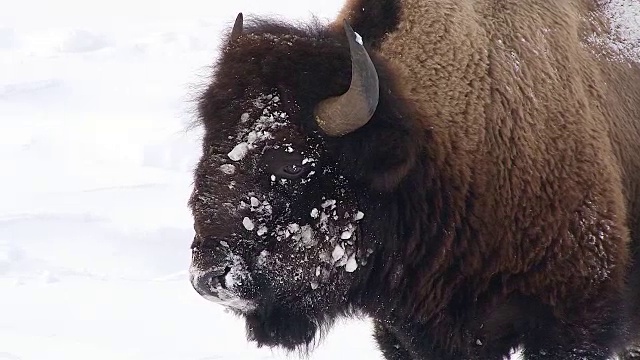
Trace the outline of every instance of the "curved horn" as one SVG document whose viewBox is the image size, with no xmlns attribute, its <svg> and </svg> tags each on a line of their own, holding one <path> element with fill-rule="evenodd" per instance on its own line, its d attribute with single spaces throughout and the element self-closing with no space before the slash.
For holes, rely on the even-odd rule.
<svg viewBox="0 0 640 360">
<path fill-rule="evenodd" d="M 365 125 L 372 117 L 377 107 L 379 98 L 379 85 L 377 72 L 365 48 L 356 38 L 356 34 L 345 20 L 344 27 L 349 43 L 352 66 L 352 75 L 350 87 L 344 94 L 321 101 L 314 110 L 317 123 L 324 133 L 330 136 L 342 136 L 352 132 Z"/>
<path fill-rule="evenodd" d="M 236 40 L 241 34 L 242 36 L 243 28 L 243 15 L 240 11 L 237 16 L 230 36 L 230 41 L 232 42 Z"/>
</svg>

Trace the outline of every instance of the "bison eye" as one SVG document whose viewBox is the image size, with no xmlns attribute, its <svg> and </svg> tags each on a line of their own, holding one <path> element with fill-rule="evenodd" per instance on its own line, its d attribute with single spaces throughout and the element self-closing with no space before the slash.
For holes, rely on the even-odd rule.
<svg viewBox="0 0 640 360">
<path fill-rule="evenodd" d="M 304 171 L 304 170 L 303 166 L 298 165 L 294 164 L 289 164 L 291 165 L 286 165 L 282 168 L 282 172 L 283 172 L 289 175 L 295 176 L 299 174 Z"/>
<path fill-rule="evenodd" d="M 280 169 L 274 169 L 273 174 L 279 177 L 287 179 L 295 179 L 300 178 L 308 174 L 311 170 L 310 165 L 306 164 L 305 165 L 299 164 L 286 164 L 278 168 Z"/>
<path fill-rule="evenodd" d="M 311 164 L 302 164 L 303 158 L 301 154 L 295 152 L 291 153 L 283 151 L 280 149 L 269 149 L 264 153 L 263 160 L 263 165 L 265 170 L 278 177 L 288 179 L 298 179 L 308 174 L 311 170 Z"/>
</svg>

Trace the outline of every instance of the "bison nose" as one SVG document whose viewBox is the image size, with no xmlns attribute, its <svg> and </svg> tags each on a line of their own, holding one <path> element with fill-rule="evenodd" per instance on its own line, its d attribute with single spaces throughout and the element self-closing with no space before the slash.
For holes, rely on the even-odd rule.
<svg viewBox="0 0 640 360">
<path fill-rule="evenodd" d="M 227 266 L 223 270 L 217 271 L 212 271 L 203 278 L 203 282 L 204 280 L 209 287 L 209 288 L 214 289 L 218 288 L 227 289 L 226 280 L 225 280 L 227 275 L 231 271 L 231 267 Z"/>
<path fill-rule="evenodd" d="M 217 296 L 221 290 L 227 290 L 230 285 L 227 279 L 232 269 L 231 255 L 228 248 L 220 245 L 212 241 L 207 241 L 193 246 L 192 253 L 192 258 L 190 270 L 190 278 L 192 285 L 196 291 L 202 295 Z M 200 238 L 197 235 L 195 243 Z"/>
<path fill-rule="evenodd" d="M 191 280 L 193 286 L 196 291 L 202 295 L 216 295 L 217 290 L 227 289 L 226 277 L 231 270 L 231 267 L 227 266 L 226 267 L 217 269 L 212 269 L 205 271 L 200 271 L 196 273 L 192 273 Z"/>
</svg>

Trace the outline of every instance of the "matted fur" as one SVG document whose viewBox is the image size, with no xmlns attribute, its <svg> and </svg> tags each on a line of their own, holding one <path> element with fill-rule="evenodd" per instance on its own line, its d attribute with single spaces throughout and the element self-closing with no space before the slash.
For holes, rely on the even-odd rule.
<svg viewBox="0 0 640 360">
<path fill-rule="evenodd" d="M 259 20 L 245 28 L 244 35 L 224 48 L 211 84 L 200 100 L 200 115 L 206 131 L 203 156 L 196 173 L 195 191 L 213 191 L 221 204 L 234 190 L 212 187 L 210 156 L 228 153 L 221 147 L 233 131 L 248 95 L 278 88 L 300 142 L 317 141 L 323 143 L 322 158 L 333 163 L 366 215 L 359 227 L 359 250 L 372 249 L 371 258 L 352 276 L 338 277 L 335 293 L 327 292 L 314 306 L 288 303 L 294 317 L 247 317 L 255 338 L 260 344 L 294 347 L 310 341 L 317 326 L 354 308 L 376 319 L 376 337 L 387 359 L 500 359 L 516 346 L 524 346 L 525 359 L 605 359 L 640 334 L 640 274 L 638 253 L 640 238 L 640 65 L 607 57 L 584 40 L 594 32 L 608 31 L 593 0 L 387 0 L 351 0 L 341 13 L 363 37 L 380 76 L 381 96 L 377 112 L 366 126 L 341 138 L 325 137 L 314 123 L 313 108 L 320 100 L 345 92 L 350 74 L 349 54 L 340 20 L 325 28 L 315 23 L 305 28 Z M 219 239 L 233 230 L 206 224 L 218 215 L 194 197 L 191 201 L 198 230 L 204 238 Z M 262 330 L 276 328 L 279 334 L 269 336 Z"/>
</svg>

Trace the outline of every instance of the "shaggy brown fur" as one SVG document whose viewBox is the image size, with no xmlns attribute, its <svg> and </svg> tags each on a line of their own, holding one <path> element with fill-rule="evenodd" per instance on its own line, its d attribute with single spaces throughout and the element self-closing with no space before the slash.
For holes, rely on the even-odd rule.
<svg viewBox="0 0 640 360">
<path fill-rule="evenodd" d="M 380 76 L 381 96 L 377 111 L 368 125 L 342 138 L 322 137 L 313 121 L 312 109 L 320 100 L 345 92 L 351 66 L 341 26 L 334 24 L 327 29 L 299 29 L 271 23 L 258 23 L 225 49 L 212 84 L 202 97 L 200 111 L 206 131 L 203 156 L 196 175 L 196 194 L 212 190 L 224 199 L 232 197 L 225 185 L 211 184 L 211 169 L 217 168 L 249 95 L 271 88 L 279 89 L 297 135 L 322 143 L 321 157 L 335 166 L 326 179 L 342 174 L 356 201 L 367 214 L 360 226 L 359 250 L 374 249 L 369 262 L 356 274 L 337 278 L 335 291 L 301 304 L 289 303 L 295 315 L 290 331 L 287 319 L 277 319 L 266 310 L 248 316 L 253 338 L 263 344 L 292 346 L 309 340 L 317 326 L 354 306 L 376 319 L 376 336 L 387 359 L 500 359 L 516 346 L 524 345 L 526 359 L 606 359 L 630 338 L 639 334 L 640 280 L 638 254 L 640 226 L 640 65 L 613 59 L 584 41 L 593 32 L 606 31 L 591 0 L 352 0 L 342 13 L 364 38 Z M 222 214 L 195 194 L 191 201 L 202 238 L 225 239 L 236 219 L 214 220 Z M 237 185 L 245 191 L 261 180 L 252 177 Z M 283 304 L 268 304 L 284 317 Z M 316 188 L 329 189 L 329 180 Z M 635 317 L 634 327 L 623 321 Z M 308 214 L 306 206 L 295 213 Z"/>
<path fill-rule="evenodd" d="M 529 272 L 533 263 L 543 259 L 549 271 L 526 281 L 526 287 L 539 287 L 554 282 L 545 302 L 553 303 L 576 289 L 587 289 L 591 276 L 598 277 L 596 273 L 586 272 L 580 284 L 563 294 L 557 291 L 557 280 L 571 271 L 572 264 L 589 264 L 600 246 L 620 255 L 615 263 L 592 264 L 593 269 L 611 266 L 617 268 L 620 282 L 625 267 L 627 231 L 633 233 L 635 258 L 639 262 L 640 222 L 640 67 L 636 64 L 593 55 L 607 50 L 584 46 L 586 36 L 608 28 L 605 19 L 589 15 L 597 8 L 593 1 L 568 0 L 522 1 L 437 1 L 419 0 L 385 1 L 351 0 L 342 13 L 355 27 L 397 69 L 406 96 L 419 106 L 425 126 L 433 128 L 444 167 L 459 181 L 460 197 L 470 194 L 492 194 L 475 203 L 474 220 L 481 224 L 471 240 L 488 248 L 466 250 L 475 252 L 466 266 L 472 272 L 483 267 L 482 272 L 488 274 Z M 603 239 L 589 250 L 571 252 L 570 248 L 576 245 L 573 232 L 584 225 L 575 226 L 567 215 L 574 213 L 579 223 L 590 217 L 595 228 L 609 221 L 618 228 L 611 233 L 619 240 Z M 384 26 L 389 30 L 381 35 L 378 25 L 366 24 L 367 15 L 383 6 L 397 6 L 402 2 L 397 24 Z M 631 315 L 640 314 L 640 274 L 635 269 Z M 501 259 L 490 265 L 476 262 L 487 258 Z M 535 245 L 512 241 L 525 238 L 535 239 Z M 587 232 L 582 241 L 590 241 Z"/>
</svg>

